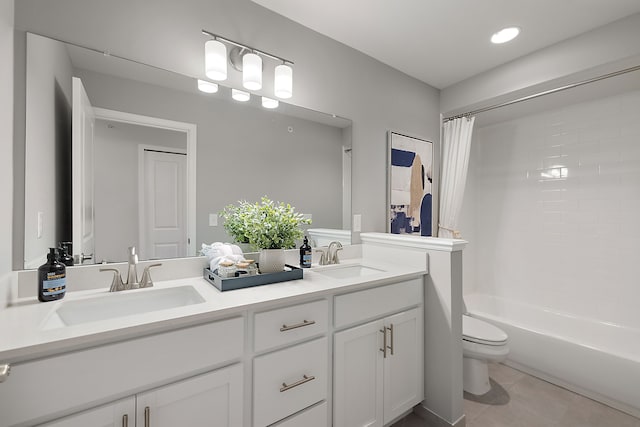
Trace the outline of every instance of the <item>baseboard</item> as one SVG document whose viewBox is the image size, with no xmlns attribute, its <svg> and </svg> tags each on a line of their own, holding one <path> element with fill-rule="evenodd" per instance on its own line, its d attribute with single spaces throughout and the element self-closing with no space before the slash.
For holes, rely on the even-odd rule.
<svg viewBox="0 0 640 427">
<path fill-rule="evenodd" d="M 425 427 L 466 427 L 466 418 L 464 414 L 456 421 L 452 424 L 431 411 L 427 408 L 421 405 L 417 405 L 414 409 L 414 413 L 425 421 Z"/>
</svg>

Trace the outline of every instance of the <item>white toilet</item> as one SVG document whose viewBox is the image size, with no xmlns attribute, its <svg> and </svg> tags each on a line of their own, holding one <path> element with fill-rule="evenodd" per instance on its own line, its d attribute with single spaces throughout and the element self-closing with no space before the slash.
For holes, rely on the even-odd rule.
<svg viewBox="0 0 640 427">
<path fill-rule="evenodd" d="M 489 380 L 488 369 L 488 362 L 500 362 L 506 359 L 509 352 L 507 344 L 507 334 L 499 328 L 484 321 L 465 314 L 463 316 L 463 390 L 478 396 L 487 393 L 491 388 Z"/>
</svg>

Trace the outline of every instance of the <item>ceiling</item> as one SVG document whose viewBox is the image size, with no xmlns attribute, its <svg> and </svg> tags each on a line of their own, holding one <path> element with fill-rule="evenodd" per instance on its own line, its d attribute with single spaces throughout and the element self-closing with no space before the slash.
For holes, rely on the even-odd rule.
<svg viewBox="0 0 640 427">
<path fill-rule="evenodd" d="M 365 0 L 252 0 L 258 4 L 368 55 L 432 86 L 441 89 L 532 52 L 630 15 L 640 12 L 640 0 Z M 494 46 L 489 40 L 492 33 L 506 26 L 519 26 L 523 31 L 513 42 Z"/>
</svg>

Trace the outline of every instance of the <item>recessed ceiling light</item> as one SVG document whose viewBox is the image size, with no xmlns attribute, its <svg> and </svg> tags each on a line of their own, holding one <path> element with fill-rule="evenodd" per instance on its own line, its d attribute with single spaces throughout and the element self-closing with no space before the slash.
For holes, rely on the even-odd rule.
<svg viewBox="0 0 640 427">
<path fill-rule="evenodd" d="M 495 44 L 500 44 L 505 43 L 512 40 L 520 34 L 520 28 L 516 27 L 509 27 L 501 30 L 493 34 L 491 38 L 491 42 Z"/>
</svg>

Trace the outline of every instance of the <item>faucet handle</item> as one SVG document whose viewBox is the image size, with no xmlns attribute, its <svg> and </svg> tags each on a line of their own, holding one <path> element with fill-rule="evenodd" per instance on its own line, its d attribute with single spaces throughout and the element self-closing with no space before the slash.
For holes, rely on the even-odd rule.
<svg viewBox="0 0 640 427">
<path fill-rule="evenodd" d="M 314 248 L 314 252 L 319 252 L 321 255 L 319 262 L 319 265 L 326 265 L 328 262 L 328 248 L 324 247 L 320 247 L 318 248 Z"/>
<path fill-rule="evenodd" d="M 161 263 L 156 263 L 158 264 L 153 264 L 149 265 L 144 269 L 142 277 L 139 284 L 139 288 L 151 287 L 153 286 L 153 282 L 151 278 L 149 270 L 154 267 L 158 267 L 162 265 Z"/>
<path fill-rule="evenodd" d="M 99 271 L 101 272 L 110 271 L 114 272 L 114 274 L 112 282 L 110 287 L 109 292 L 116 292 L 120 291 L 125 290 L 125 287 L 121 277 L 120 274 L 119 270 L 115 268 L 101 268 Z"/>
</svg>

